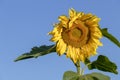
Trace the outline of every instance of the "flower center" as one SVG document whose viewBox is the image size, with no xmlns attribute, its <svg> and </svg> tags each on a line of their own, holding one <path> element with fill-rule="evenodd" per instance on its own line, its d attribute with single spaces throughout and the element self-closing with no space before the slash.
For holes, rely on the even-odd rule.
<svg viewBox="0 0 120 80">
<path fill-rule="evenodd" d="M 73 31 L 72 29 L 70 33 L 72 38 L 79 39 L 81 37 L 82 33 L 82 31 L 80 29 L 76 28 L 73 29 Z"/>
<path fill-rule="evenodd" d="M 79 48 L 87 43 L 87 42 L 89 38 L 89 34 L 90 36 L 89 32 L 88 27 L 84 25 L 84 23 L 80 21 L 78 23 L 74 23 L 71 28 L 67 29 L 69 28 L 63 28 L 62 37 L 65 43 L 74 47 Z"/>
</svg>

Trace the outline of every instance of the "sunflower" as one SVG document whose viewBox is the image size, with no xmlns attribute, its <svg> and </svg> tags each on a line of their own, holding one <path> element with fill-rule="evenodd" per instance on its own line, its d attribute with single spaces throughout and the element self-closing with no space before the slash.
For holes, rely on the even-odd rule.
<svg viewBox="0 0 120 80">
<path fill-rule="evenodd" d="M 102 36 L 102 34 L 99 28 L 99 24 L 98 23 L 100 20 L 101 19 L 96 16 L 90 13 L 86 14 L 82 12 L 78 12 L 73 9 L 70 9 L 69 12 L 69 17 L 68 17 L 64 15 L 59 16 L 59 23 L 57 23 L 54 25 L 54 29 L 48 34 L 52 35 L 51 41 L 56 43 L 56 52 L 60 55 L 64 54 L 65 53 L 67 54 L 65 55 L 69 58 L 75 63 L 79 61 L 80 61 L 84 62 L 86 58 L 90 58 L 88 57 L 95 55 L 97 52 L 96 51 L 98 47 L 98 46 L 102 46 L 102 42 L 101 44 L 100 39 Z"/>
</svg>

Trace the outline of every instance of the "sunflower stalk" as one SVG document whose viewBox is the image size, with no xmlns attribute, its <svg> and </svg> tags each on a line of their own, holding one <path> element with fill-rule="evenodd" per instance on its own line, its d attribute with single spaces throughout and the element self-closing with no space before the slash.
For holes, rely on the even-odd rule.
<svg viewBox="0 0 120 80">
<path fill-rule="evenodd" d="M 80 80 L 82 75 L 83 75 L 83 71 L 84 73 L 83 69 L 81 69 L 80 61 L 79 61 L 75 63 L 74 63 L 76 67 L 77 71 L 78 76 L 79 74 L 78 80 Z"/>
<path fill-rule="evenodd" d="M 75 62 L 75 65 L 77 69 L 77 73 L 81 75 L 80 63 L 80 61 L 79 60 L 76 64 Z"/>
</svg>

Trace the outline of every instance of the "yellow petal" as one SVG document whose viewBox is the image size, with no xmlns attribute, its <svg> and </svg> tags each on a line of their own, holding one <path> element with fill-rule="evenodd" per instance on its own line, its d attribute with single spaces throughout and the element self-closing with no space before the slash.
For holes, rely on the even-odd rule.
<svg viewBox="0 0 120 80">
<path fill-rule="evenodd" d="M 76 12 L 73 8 L 69 10 L 69 13 L 70 19 L 74 18 L 75 15 L 76 17 Z"/>
<path fill-rule="evenodd" d="M 57 32 L 58 32 L 57 29 L 57 27 L 53 27 L 55 28 L 50 32 L 48 34 L 52 35 Z"/>
<path fill-rule="evenodd" d="M 86 14 L 84 14 L 81 18 L 82 21 L 85 21 L 91 18 L 92 18 L 93 15 L 90 13 Z"/>
<path fill-rule="evenodd" d="M 79 59 L 78 60 L 78 55 L 75 47 L 72 48 L 73 52 L 72 55 L 73 53 L 73 60 L 75 64 Z"/>
<path fill-rule="evenodd" d="M 64 54 L 66 50 L 67 45 L 63 42 L 63 43 L 62 47 L 60 51 L 60 55 Z"/>
<path fill-rule="evenodd" d="M 86 21 L 86 22 L 87 25 L 91 25 L 98 24 L 98 23 L 100 20 L 100 18 L 98 18 L 95 16 L 90 19 Z"/>
<path fill-rule="evenodd" d="M 72 47 L 71 52 L 72 56 L 71 54 L 72 61 L 73 60 L 75 64 L 76 62 L 76 52 L 74 48 L 75 47 Z"/>
<path fill-rule="evenodd" d="M 67 53 L 67 57 L 69 57 L 70 58 L 72 54 L 71 53 L 72 48 L 70 47 L 72 46 L 68 45 Z"/>
<path fill-rule="evenodd" d="M 62 39 L 60 39 L 57 44 L 56 50 L 59 55 L 63 55 L 61 54 L 65 53 L 66 49 L 66 45 Z"/>
<path fill-rule="evenodd" d="M 85 14 L 82 12 L 78 12 L 77 14 L 77 18 L 78 16 L 80 21 L 81 19 L 81 17 Z"/>
<path fill-rule="evenodd" d="M 80 59 L 83 63 L 85 60 L 84 55 L 80 55 Z"/>
<path fill-rule="evenodd" d="M 61 36 L 57 36 L 59 37 L 52 37 L 50 40 L 54 42 L 57 42 L 60 38 L 61 40 Z"/>
<path fill-rule="evenodd" d="M 66 17 L 68 16 L 63 15 L 61 17 L 60 15 L 58 19 L 60 20 L 58 21 L 66 21 L 70 20 Z"/>
<path fill-rule="evenodd" d="M 63 27 L 67 28 L 67 26 L 69 19 L 64 15 L 60 16 L 59 16 L 58 20 L 59 18 L 59 21 L 61 21 Z"/>
</svg>

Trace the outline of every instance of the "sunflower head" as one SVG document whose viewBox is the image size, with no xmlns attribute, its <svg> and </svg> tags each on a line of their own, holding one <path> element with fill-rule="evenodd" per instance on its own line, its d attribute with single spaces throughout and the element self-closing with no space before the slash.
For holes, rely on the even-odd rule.
<svg viewBox="0 0 120 80">
<path fill-rule="evenodd" d="M 70 9 L 69 12 L 69 17 L 65 16 L 66 15 L 59 16 L 59 22 L 54 25 L 54 29 L 48 34 L 52 35 L 51 41 L 55 42 L 56 44 L 56 50 L 59 55 L 61 55 L 65 53 L 66 53 L 66 56 L 70 58 L 75 64 L 78 61 L 82 61 L 84 62 L 86 58 L 90 58 L 89 57 L 96 54 L 97 53 L 96 51 L 99 45 L 100 46 L 103 44 L 100 41 L 101 36 L 102 38 L 102 34 L 99 28 L 99 24 L 98 24 L 100 20 L 101 19 L 96 16 L 90 13 L 86 14 L 82 12 L 77 12 L 73 9 Z"/>
</svg>

